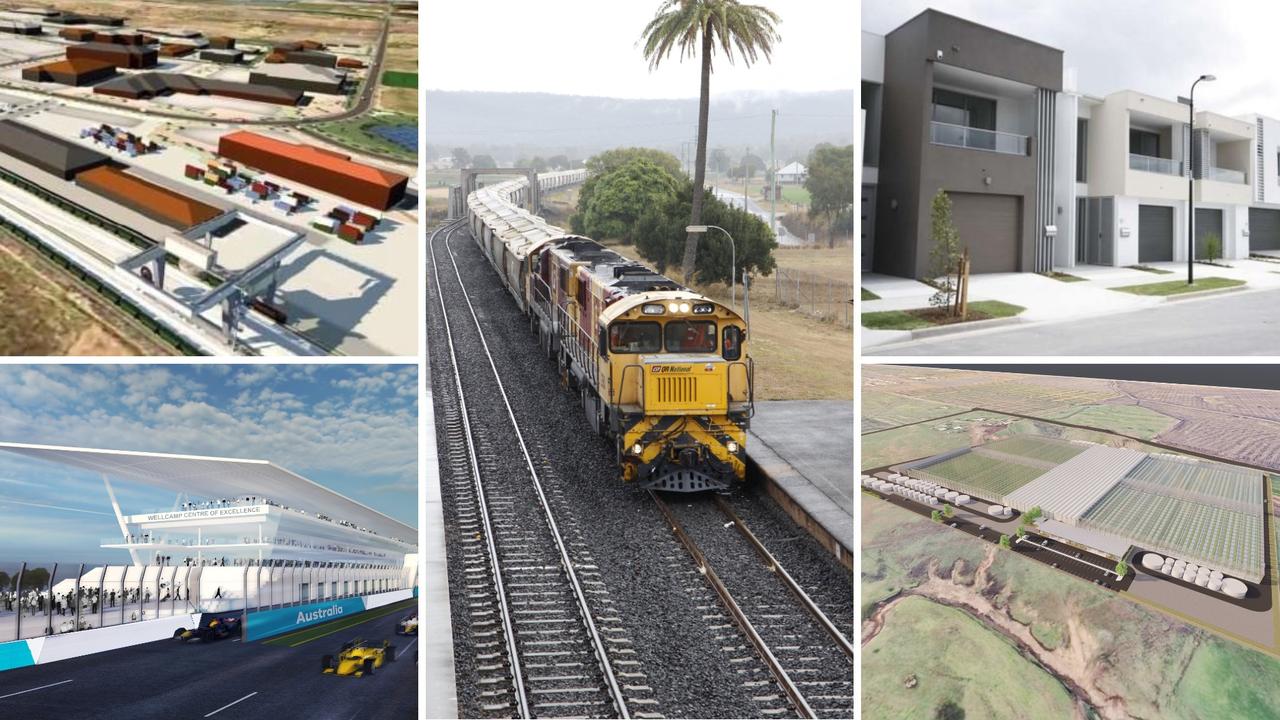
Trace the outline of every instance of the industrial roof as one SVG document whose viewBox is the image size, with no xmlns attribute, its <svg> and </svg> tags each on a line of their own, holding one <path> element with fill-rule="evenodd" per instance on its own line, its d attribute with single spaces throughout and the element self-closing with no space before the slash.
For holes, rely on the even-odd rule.
<svg viewBox="0 0 1280 720">
<path fill-rule="evenodd" d="M 234 143 L 262 152 L 288 158 L 297 164 L 315 167 L 339 172 L 352 178 L 390 188 L 406 180 L 407 176 L 350 160 L 348 155 L 309 145 L 287 142 L 271 137 L 241 130 L 223 136 L 223 140 Z"/>
<path fill-rule="evenodd" d="M 98 71 L 109 68 L 114 70 L 116 66 L 111 62 L 90 58 L 67 58 L 38 66 L 34 69 L 52 73 L 57 72 L 80 74 Z"/>
<path fill-rule="evenodd" d="M 104 165 L 76 174 L 76 183 L 87 185 L 95 191 L 101 191 L 153 218 L 180 230 L 184 230 L 222 215 L 223 211 L 192 198 L 157 185 L 123 171 L 115 166 Z"/>
<path fill-rule="evenodd" d="M 279 104 L 297 104 L 303 97 L 303 91 L 273 86 L 190 76 L 178 73 L 144 72 L 125 75 L 97 85 L 94 91 L 108 94 L 123 92 L 144 95 L 153 95 L 171 92 L 198 94 L 223 95 Z"/>
<path fill-rule="evenodd" d="M 397 538 L 416 546 L 417 532 L 415 528 L 267 461 L 255 460 L 0 442 L 0 450 L 86 470 L 172 492 L 207 498 L 229 498 L 248 495 L 266 497 L 280 504 L 312 512 L 320 512 L 339 520 L 346 520 L 388 538 Z"/>
<path fill-rule="evenodd" d="M 344 71 L 322 66 L 307 64 L 286 62 L 267 65 L 260 65 L 252 70 L 254 74 L 258 74 L 271 78 L 298 80 L 326 83 L 339 83 L 347 76 Z"/>
<path fill-rule="evenodd" d="M 109 158 L 103 154 L 69 141 L 48 134 L 13 120 L 0 120 L 0 150 L 32 164 L 46 171 L 67 179 L 78 172 L 108 162 Z"/>
<path fill-rule="evenodd" d="M 1023 510 L 1037 505 L 1052 519 L 1074 524 L 1140 462 L 1147 457 L 1146 453 L 1130 449 L 1093 445 L 1078 455 L 1048 471 L 1009 494 L 1006 499 L 1010 505 Z"/>
</svg>

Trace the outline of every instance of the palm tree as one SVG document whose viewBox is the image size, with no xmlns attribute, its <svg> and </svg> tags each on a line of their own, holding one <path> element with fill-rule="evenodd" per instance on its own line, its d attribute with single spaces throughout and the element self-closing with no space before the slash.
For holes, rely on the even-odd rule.
<svg viewBox="0 0 1280 720">
<path fill-rule="evenodd" d="M 731 64 L 736 53 L 748 67 L 761 56 L 769 61 L 773 45 L 781 39 L 774 26 L 781 20 L 775 12 L 761 6 L 744 4 L 736 0 L 662 0 L 657 12 L 642 32 L 643 52 L 653 71 L 678 47 L 680 60 L 686 57 L 701 57 L 701 80 L 698 133 L 690 225 L 701 224 L 706 163 L 709 105 L 709 90 L 713 54 L 718 47 Z M 687 236 L 682 265 L 682 272 L 687 281 L 692 281 L 699 235 L 690 232 Z"/>
</svg>

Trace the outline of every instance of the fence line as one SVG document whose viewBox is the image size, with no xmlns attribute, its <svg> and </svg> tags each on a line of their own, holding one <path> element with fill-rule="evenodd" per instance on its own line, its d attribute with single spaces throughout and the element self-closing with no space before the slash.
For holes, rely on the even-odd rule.
<svg viewBox="0 0 1280 720">
<path fill-rule="evenodd" d="M 796 308 L 810 316 L 835 323 L 851 329 L 854 323 L 853 283 L 838 280 L 799 270 L 775 268 L 775 299 L 781 304 Z"/>
<path fill-rule="evenodd" d="M 309 561 L 266 560 L 224 565 L 99 565 L 53 563 L 47 567 L 24 563 L 0 577 L 0 642 L 45 636 L 200 612 L 254 611 L 411 588 L 418 580 L 407 568 L 377 563 L 349 563 Z"/>
</svg>

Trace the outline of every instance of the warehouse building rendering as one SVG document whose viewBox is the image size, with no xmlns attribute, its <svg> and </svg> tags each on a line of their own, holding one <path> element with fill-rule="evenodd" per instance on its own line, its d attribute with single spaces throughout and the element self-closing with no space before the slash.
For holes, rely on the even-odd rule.
<svg viewBox="0 0 1280 720">
<path fill-rule="evenodd" d="M 220 155 L 247 165 L 374 208 L 385 210 L 395 205 L 404 197 L 409 177 L 353 161 L 347 155 L 312 146 L 287 142 L 247 131 L 236 131 L 220 137 L 218 151 Z"/>
<path fill-rule="evenodd" d="M 104 165 L 76 174 L 75 183 L 151 219 L 182 231 L 209 221 L 222 215 L 224 211 L 179 193 L 167 189 L 128 173 L 115 165 Z"/>
<path fill-rule="evenodd" d="M 69 180 L 78 173 L 110 163 L 109 156 L 42 132 L 23 124 L 10 120 L 1 120 L 0 125 L 0 151 L 65 180 Z"/>
<path fill-rule="evenodd" d="M 1029 436 L 1017 436 L 971 448 L 965 448 L 893 468 L 898 472 L 1025 512 L 1034 506 L 1043 510 L 1042 530 L 1120 559 L 1132 548 L 1167 555 L 1181 562 L 1258 583 L 1265 574 L 1264 476 L 1261 472 L 1194 458 Z"/>
<path fill-rule="evenodd" d="M 190 76 L 177 73 L 148 72 L 122 76 L 94 87 L 95 93 L 130 99 L 146 99 L 176 93 L 203 95 L 215 95 L 275 104 L 295 106 L 302 101 L 304 94 L 299 90 Z"/>
<path fill-rule="evenodd" d="M 323 94 L 345 94 L 345 72 L 331 68 L 286 62 L 284 63 L 262 64 L 252 70 L 249 77 L 249 83 L 301 90 Z"/>
<path fill-rule="evenodd" d="M 62 60 L 24 68 L 21 75 L 24 80 L 36 82 L 53 82 L 73 86 L 87 85 L 107 79 L 117 74 L 116 67 L 113 63 L 89 58 L 69 58 Z"/>
<path fill-rule="evenodd" d="M 91 59 L 109 62 L 118 67 L 134 69 L 144 69 L 156 66 L 158 59 L 158 49 L 153 46 L 141 46 L 98 42 L 94 41 L 67 47 L 65 56 L 69 59 Z"/>
</svg>

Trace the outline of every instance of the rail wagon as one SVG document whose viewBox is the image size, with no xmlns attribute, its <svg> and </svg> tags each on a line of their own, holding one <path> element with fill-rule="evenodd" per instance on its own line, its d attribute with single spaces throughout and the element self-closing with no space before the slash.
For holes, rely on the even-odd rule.
<svg viewBox="0 0 1280 720">
<path fill-rule="evenodd" d="M 578 394 L 588 422 L 597 433 L 614 440 L 622 480 L 644 487 L 681 492 L 728 489 L 745 478 L 745 435 L 753 410 L 753 365 L 748 353 L 745 321 L 729 307 L 690 290 L 586 237 L 571 235 L 512 204 L 527 191 L 527 179 L 517 179 L 477 190 L 468 197 L 468 220 L 474 238 L 539 337 L 541 351 L 557 361 L 563 383 Z M 585 180 L 585 170 L 539 175 L 542 190 Z"/>
</svg>

